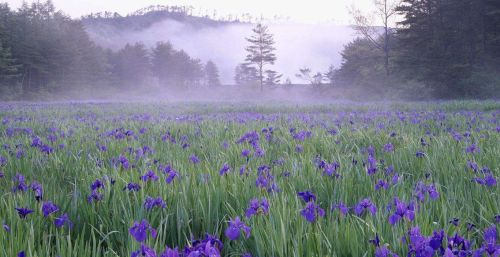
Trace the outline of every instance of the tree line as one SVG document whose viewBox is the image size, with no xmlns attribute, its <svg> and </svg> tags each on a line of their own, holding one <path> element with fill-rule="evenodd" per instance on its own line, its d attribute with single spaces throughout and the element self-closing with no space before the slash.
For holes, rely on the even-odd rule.
<svg viewBox="0 0 500 257">
<path fill-rule="evenodd" d="M 336 84 L 340 87 L 350 87 L 374 94 L 400 94 L 410 97 L 433 98 L 475 98 L 500 97 L 500 0 L 375 0 L 376 11 L 372 16 L 364 14 L 354 8 L 351 12 L 355 22 L 354 28 L 360 36 L 347 45 L 341 53 L 343 60 L 342 64 L 335 74 Z M 380 20 L 369 19 L 374 16 Z M 374 24 L 383 24 L 378 27 Z"/>
<path fill-rule="evenodd" d="M 403 97 L 413 99 L 444 98 L 500 98 L 500 1 L 494 0 L 374 0 L 375 12 L 371 15 L 365 14 L 353 7 L 351 11 L 358 37 L 346 45 L 341 53 L 343 63 L 337 68 L 330 66 L 324 72 L 313 71 L 306 67 L 299 69 L 296 78 L 303 82 L 314 86 L 310 89 L 348 92 L 347 97 Z M 180 90 L 196 87 L 215 87 L 221 84 L 217 65 L 211 61 L 204 63 L 188 55 L 185 51 L 176 49 L 168 42 L 159 42 L 150 49 L 141 43 L 129 44 L 116 51 L 101 48 L 91 41 L 80 20 L 74 20 L 55 10 L 54 4 L 49 0 L 45 2 L 24 3 L 18 10 L 11 10 L 7 4 L 0 4 L 0 92 L 2 98 L 33 98 L 66 90 L 99 90 L 106 89 L 123 90 L 145 85 L 153 85 L 163 89 Z M 277 60 L 274 36 L 266 25 L 257 23 L 247 39 L 246 56 L 243 62 L 236 67 L 234 81 L 239 86 L 254 86 L 262 92 L 267 88 L 293 84 L 289 78 L 283 80 L 283 75 L 271 68 Z"/>
<path fill-rule="evenodd" d="M 132 88 L 141 85 L 158 85 L 159 87 L 176 89 L 181 87 L 200 86 L 216 86 L 220 84 L 217 66 L 211 60 L 205 64 L 199 60 L 191 57 L 184 51 L 174 49 L 169 42 L 159 42 L 150 50 L 143 43 L 129 44 L 117 51 L 101 48 L 91 41 L 81 22 L 77 20 L 73 20 L 61 12 L 57 11 L 50 0 L 45 2 L 24 3 L 18 10 L 11 10 L 7 4 L 0 4 L 0 91 L 2 99 L 29 99 L 65 91 L 101 90 L 107 88 L 119 90 Z"/>
</svg>

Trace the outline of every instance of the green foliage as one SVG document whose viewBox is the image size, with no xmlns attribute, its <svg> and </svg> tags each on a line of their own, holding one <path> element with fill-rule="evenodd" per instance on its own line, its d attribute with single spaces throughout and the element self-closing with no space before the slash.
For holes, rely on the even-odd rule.
<svg viewBox="0 0 500 257">
<path fill-rule="evenodd" d="M 206 232 L 221 238 L 225 244 L 223 256 L 240 256 L 247 251 L 256 256 L 374 256 L 374 247 L 367 242 L 378 233 L 383 243 L 402 256 L 408 254 L 400 240 L 410 226 L 419 226 L 426 235 L 442 227 L 450 237 L 456 230 L 465 233 L 467 221 L 475 224 L 478 228 L 466 235 L 481 244 L 481 229 L 492 224 L 492 218 L 500 212 L 499 186 L 489 188 L 470 182 L 477 174 L 467 168 L 467 159 L 488 167 L 497 178 L 500 174 L 498 141 L 500 137 L 491 121 L 500 107 L 498 102 L 469 101 L 415 104 L 390 103 L 382 104 L 306 106 L 284 105 L 230 105 L 208 104 L 186 105 L 134 104 L 13 105 L 0 106 L 0 134 L 0 155 L 8 159 L 1 169 L 6 175 L 0 181 L 0 223 L 10 225 L 10 234 L 0 227 L 0 256 L 15 256 L 21 250 L 26 251 L 26 256 L 127 256 L 139 246 L 127 232 L 134 220 L 147 219 L 158 231 L 157 239 L 148 239 L 146 243 L 158 251 L 166 247 L 183 246 L 193 238 L 203 237 Z M 406 201 L 412 199 L 416 183 L 422 180 L 433 181 L 441 194 L 439 200 L 422 203 L 414 222 L 389 225 L 387 218 L 390 213 L 385 207 L 397 196 Z M 55 229 L 52 217 L 44 218 L 32 192 L 11 192 L 15 184 L 12 180 L 16 173 L 24 174 L 28 183 L 36 180 L 44 185 L 44 199 L 59 204 L 62 213 L 67 213 L 75 225 L 72 229 Z M 222 234 L 230 217 L 242 216 L 251 198 L 268 197 L 270 204 L 270 213 L 244 220 L 252 227 L 252 236 L 247 240 L 231 242 Z M 138 192 L 128 192 L 121 190 L 129 182 L 138 182 L 140 176 L 150 169 L 156 169 L 155 160 L 172 165 L 181 175 L 171 184 L 165 184 L 165 175 L 157 171 L 161 181 L 153 183 L 139 182 L 143 188 Z M 250 146 L 234 143 L 246 132 L 257 131 L 270 126 L 275 129 L 271 141 L 260 139 L 261 146 L 266 152 L 265 157 L 245 159 L 240 152 Z M 342 201 L 351 206 L 369 195 L 379 208 L 377 216 L 358 217 L 352 214 L 345 216 L 330 211 L 331 205 Z M 317 203 L 327 211 L 327 216 L 312 224 L 307 223 L 299 213 L 304 204 L 295 195 L 303 190 L 312 190 L 318 197 Z M 261 165 L 272 165 L 272 173 L 282 191 L 272 194 L 256 187 L 257 168 Z M 25 133 L 7 137 L 7 128 L 30 128 L 56 150 L 49 156 L 30 146 L 33 138 Z M 367 176 L 361 163 L 367 156 L 361 150 L 370 146 L 377 148 L 377 158 L 385 160 L 374 177 Z M 91 182 L 107 177 L 117 180 L 113 187 L 106 181 L 103 201 L 91 204 L 87 202 Z M 383 169 L 391 164 L 402 177 L 401 181 L 387 190 L 375 190 L 374 185 L 378 179 L 384 178 Z M 329 162 L 339 161 L 341 178 L 324 176 L 313 162 L 318 155 Z M 455 141 L 448 131 L 450 127 L 459 132 L 471 131 L 470 138 L 482 149 L 479 155 L 465 155 L 465 149 L 471 141 Z M 162 197 L 167 203 L 167 208 L 148 211 L 143 206 L 145 196 Z M 177 139 L 186 136 L 190 145 L 187 149 L 160 139 L 168 130 Z M 297 143 L 288 132 L 291 127 L 312 132 L 313 137 Z M 123 169 L 111 161 L 121 155 L 127 156 L 135 166 L 130 169 Z M 107 134 L 119 128 L 136 132 L 134 136 L 121 140 Z M 20 219 L 13 208 L 27 205 L 36 211 L 26 219 Z M 135 159 L 135 150 L 145 146 L 152 147 L 153 153 Z M 225 162 L 234 169 L 224 177 L 218 171 Z M 191 153 L 199 156 L 202 162 L 196 166 L 188 160 Z M 395 146 L 395 152 L 380 151 L 389 141 Z M 453 218 L 460 218 L 461 226 L 456 228 L 447 223 Z M 247 164 L 249 175 L 239 175 L 239 168 Z M 426 151 L 426 158 L 415 158 L 415 151 Z M 46 138 L 53 133 L 59 137 L 52 143 Z M 106 145 L 107 151 L 99 151 L 95 143 Z M 332 136 L 326 130 L 334 126 L 338 133 Z M 20 149 L 24 151 L 24 157 L 17 158 L 15 152 Z M 304 152 L 297 153 L 294 148 L 300 143 Z M 423 136 L 430 145 L 422 146 L 420 140 Z M 280 159 L 284 160 L 283 164 L 271 164 Z M 142 134 L 136 133 L 142 128 L 148 129 Z M 224 142 L 230 143 L 228 148 L 223 147 Z M 400 117 L 416 118 L 405 120 Z M 353 159 L 360 161 L 356 166 Z"/>
<path fill-rule="evenodd" d="M 500 6 L 498 1 L 448 0 L 405 0 L 395 9 L 401 18 L 396 29 L 392 30 L 391 40 L 389 46 L 391 54 L 389 57 L 391 74 L 385 78 L 381 69 L 384 64 L 382 53 L 375 48 L 370 46 L 368 39 L 357 39 L 345 47 L 342 53 L 343 63 L 336 76 L 341 84 L 375 92 L 385 91 L 390 94 L 399 92 L 407 96 L 422 96 L 411 92 L 420 91 L 427 95 L 437 98 L 470 98 L 497 97 L 500 86 L 498 82 L 498 66 L 500 62 L 499 26 L 500 16 Z M 416 85 L 419 90 L 412 89 Z M 384 41 L 382 36 L 379 41 Z"/>
</svg>

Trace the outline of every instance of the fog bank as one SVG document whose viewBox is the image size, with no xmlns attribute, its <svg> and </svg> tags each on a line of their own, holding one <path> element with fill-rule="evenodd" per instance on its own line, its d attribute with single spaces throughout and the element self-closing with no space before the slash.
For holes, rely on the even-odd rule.
<svg viewBox="0 0 500 257">
<path fill-rule="evenodd" d="M 92 39 L 103 47 L 110 48 L 116 50 L 128 43 L 141 42 L 152 48 L 158 41 L 170 41 L 176 49 L 184 49 L 190 56 L 200 59 L 205 62 L 210 59 L 216 63 L 220 70 L 222 83 L 232 84 L 236 65 L 242 62 L 246 55 L 244 49 L 247 45 L 245 38 L 251 35 L 252 24 L 237 24 L 231 23 L 215 26 L 196 26 L 174 20 L 167 19 L 157 23 L 144 30 L 119 30 L 115 27 L 108 25 L 90 25 L 85 28 Z M 341 60 L 340 52 L 345 44 L 351 41 L 355 35 L 350 27 L 327 24 L 312 25 L 304 24 L 269 24 L 270 32 L 275 35 L 278 61 L 273 68 L 284 75 L 283 80 L 288 77 L 294 82 L 301 82 L 294 78 L 300 67 L 309 67 L 315 72 L 325 72 L 330 64 L 339 67 Z"/>
</svg>

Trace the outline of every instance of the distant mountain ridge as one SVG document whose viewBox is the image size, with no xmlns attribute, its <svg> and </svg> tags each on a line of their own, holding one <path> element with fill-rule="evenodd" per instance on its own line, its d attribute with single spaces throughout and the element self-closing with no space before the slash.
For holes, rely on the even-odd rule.
<svg viewBox="0 0 500 257">
<path fill-rule="evenodd" d="M 81 19 L 83 24 L 87 27 L 92 28 L 98 26 L 112 26 L 118 29 L 141 30 L 146 29 L 158 22 L 168 19 L 180 22 L 188 23 L 195 27 L 218 26 L 239 23 L 244 23 L 237 18 L 233 20 L 218 19 L 207 14 L 199 16 L 193 14 L 193 8 L 188 6 L 171 6 L 157 5 L 140 9 L 130 14 L 123 16 L 115 12 L 109 12 L 93 13 L 82 17 Z"/>
</svg>

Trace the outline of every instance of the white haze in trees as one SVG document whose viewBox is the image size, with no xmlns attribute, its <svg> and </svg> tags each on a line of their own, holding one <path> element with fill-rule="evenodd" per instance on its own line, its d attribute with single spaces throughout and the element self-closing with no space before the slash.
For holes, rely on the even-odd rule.
<svg viewBox="0 0 500 257">
<path fill-rule="evenodd" d="M 222 83 L 233 84 L 234 68 L 245 59 L 246 53 L 244 49 L 247 45 L 245 38 L 251 35 L 252 24 L 231 24 L 212 26 L 195 27 L 191 25 L 172 20 L 164 20 L 142 31 L 126 30 L 119 31 L 111 27 L 88 27 L 87 31 L 92 39 L 102 46 L 116 50 L 122 47 L 127 43 L 141 42 L 150 47 L 154 46 L 158 41 L 170 41 L 177 50 L 184 49 L 191 57 L 200 59 L 204 62 L 210 59 L 214 61 L 220 70 Z M 348 27 L 328 24 L 313 25 L 297 24 L 270 24 L 270 31 L 275 37 L 278 61 L 272 69 L 284 74 L 283 79 L 290 78 L 293 82 L 302 83 L 294 77 L 300 68 L 309 67 L 314 72 L 326 72 L 330 64 L 339 67 L 341 60 L 340 52 L 345 44 L 351 41 L 355 36 L 353 30 Z"/>
</svg>

